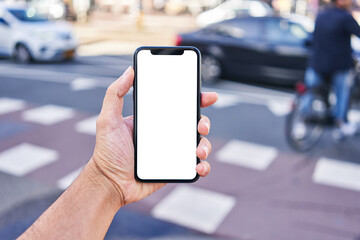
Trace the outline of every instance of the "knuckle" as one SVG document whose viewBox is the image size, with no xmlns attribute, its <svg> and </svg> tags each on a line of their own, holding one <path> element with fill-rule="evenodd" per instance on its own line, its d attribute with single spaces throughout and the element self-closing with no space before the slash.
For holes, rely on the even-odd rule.
<svg viewBox="0 0 360 240">
<path fill-rule="evenodd" d="M 113 84 L 112 84 L 107 88 L 106 93 L 106 95 L 115 95 L 116 93 L 115 89 L 115 85 Z"/>
</svg>

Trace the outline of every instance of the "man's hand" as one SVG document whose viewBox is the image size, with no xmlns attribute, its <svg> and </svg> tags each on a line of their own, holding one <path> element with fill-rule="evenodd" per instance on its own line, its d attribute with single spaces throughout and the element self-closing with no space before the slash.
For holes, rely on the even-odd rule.
<svg viewBox="0 0 360 240">
<path fill-rule="evenodd" d="M 123 98 L 133 84 L 134 74 L 133 70 L 130 66 L 124 74 L 108 88 L 97 124 L 96 144 L 93 156 L 80 174 L 72 184 L 18 239 L 103 239 L 112 221 L 114 216 L 121 206 L 141 199 L 162 187 L 163 183 L 139 183 L 134 178 L 134 151 L 132 134 L 133 128 L 133 117 L 122 118 Z M 203 137 L 197 149 L 197 156 L 201 159 L 206 159 L 211 151 L 210 141 Z M 216 93 L 202 93 L 201 106 L 206 107 L 215 103 L 218 97 Z M 210 128 L 210 120 L 203 115 L 198 125 L 198 132 L 202 135 L 208 135 Z M 210 170 L 210 166 L 205 160 L 197 165 L 196 170 L 201 176 L 206 176 Z"/>
<path fill-rule="evenodd" d="M 123 98 L 133 84 L 134 76 L 133 68 L 129 67 L 123 75 L 108 88 L 103 104 L 101 112 L 97 121 L 96 145 L 94 153 L 89 165 L 94 171 L 102 176 L 106 185 L 100 187 L 105 188 L 118 198 L 116 202 L 118 208 L 126 204 L 140 200 L 165 185 L 164 183 L 145 183 L 137 182 L 134 177 L 134 158 L 133 135 L 133 116 L 127 117 L 122 117 L 122 111 L 124 102 Z M 205 160 L 211 152 L 211 143 L 203 136 L 197 148 L 196 154 L 203 161 L 197 165 L 196 170 L 200 176 L 204 177 L 210 172 L 210 164 Z M 202 93 L 201 98 L 201 107 L 207 107 L 213 104 L 217 101 L 218 97 L 217 93 Z M 207 135 L 210 130 L 210 121 L 206 116 L 202 116 L 198 124 L 198 132 L 202 135 Z"/>
</svg>

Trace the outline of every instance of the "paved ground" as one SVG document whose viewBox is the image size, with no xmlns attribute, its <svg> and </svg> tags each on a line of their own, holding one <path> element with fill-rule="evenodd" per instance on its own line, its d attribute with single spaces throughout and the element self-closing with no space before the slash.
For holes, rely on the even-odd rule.
<svg viewBox="0 0 360 240">
<path fill-rule="evenodd" d="M 78 23 L 74 24 L 75 35 L 78 37 L 81 46 L 78 51 L 81 55 L 93 55 L 106 54 L 111 55 L 128 54 L 132 54 L 138 46 L 161 46 L 174 45 L 176 40 L 176 34 L 183 32 L 188 32 L 198 28 L 195 22 L 195 18 L 187 15 L 180 16 L 152 15 L 144 15 L 142 27 L 139 28 L 136 23 L 137 19 L 135 15 L 115 14 L 103 13 L 95 12 L 87 23 Z"/>
<path fill-rule="evenodd" d="M 213 153 L 210 158 L 213 168 L 212 175 L 193 184 L 170 184 L 151 196 L 120 211 L 109 232 L 108 239 L 117 239 L 123 236 L 127 239 L 175 239 L 214 238 L 223 239 L 308 239 L 321 240 L 360 239 L 360 180 L 359 137 L 340 144 L 335 143 L 326 133 L 318 147 L 306 154 L 298 154 L 289 149 L 285 141 L 283 132 L 285 116 L 288 112 L 292 95 L 286 92 L 272 90 L 225 81 L 212 86 L 204 86 L 204 90 L 214 90 L 219 92 L 220 100 L 215 106 L 202 111 L 212 119 L 212 131 L 209 137 L 213 144 Z M 7 60 L 0 61 L 0 173 L 0 227 L 0 239 L 13 238 L 27 226 L 69 185 L 81 168 L 90 158 L 94 144 L 95 122 L 106 87 L 131 64 L 131 56 L 115 56 L 79 57 L 74 63 L 17 65 Z M 132 114 L 131 94 L 125 97 L 125 115 Z"/>
</svg>

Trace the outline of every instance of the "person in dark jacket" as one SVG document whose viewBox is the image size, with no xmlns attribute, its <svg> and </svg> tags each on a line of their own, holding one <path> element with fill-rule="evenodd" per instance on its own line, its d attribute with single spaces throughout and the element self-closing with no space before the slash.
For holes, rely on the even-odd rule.
<svg viewBox="0 0 360 240">
<path fill-rule="evenodd" d="M 352 0 L 333 0 L 333 5 L 320 13 L 316 20 L 315 29 L 313 39 L 313 46 L 311 59 L 305 77 L 305 82 L 308 87 L 314 87 L 320 85 L 325 79 L 330 78 L 334 86 L 337 100 L 334 113 L 337 128 L 335 132 L 335 138 L 341 138 L 346 136 L 353 135 L 356 131 L 356 127 L 352 124 L 348 123 L 347 118 L 347 112 L 349 103 L 350 91 L 354 79 L 353 70 L 353 63 L 351 41 L 351 36 L 354 35 L 360 37 L 360 27 L 350 12 L 352 5 Z"/>
</svg>

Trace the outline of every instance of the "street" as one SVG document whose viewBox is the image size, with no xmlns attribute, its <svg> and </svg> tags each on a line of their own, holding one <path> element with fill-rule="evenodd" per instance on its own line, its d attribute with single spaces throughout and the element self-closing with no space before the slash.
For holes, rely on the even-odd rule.
<svg viewBox="0 0 360 240">
<path fill-rule="evenodd" d="M 220 97 L 218 104 L 201 111 L 211 119 L 212 126 L 209 138 L 214 146 L 209 161 L 212 166 L 211 175 L 193 184 L 169 184 L 149 197 L 125 207 L 117 214 L 108 234 L 107 239 L 167 239 L 169 235 L 192 239 L 299 239 L 327 240 L 360 239 L 360 159 L 359 136 L 336 144 L 329 130 L 313 150 L 304 154 L 296 153 L 287 146 L 284 135 L 285 116 L 290 110 L 292 97 L 291 90 L 277 90 L 223 80 L 211 86 L 203 86 L 202 91 L 217 91 Z M 0 60 L 0 227 L 0 239 L 18 236 L 73 180 L 92 155 L 95 139 L 95 123 L 107 86 L 117 78 L 132 62 L 132 56 L 128 55 L 112 56 L 81 56 L 72 62 L 20 65 L 6 59 Z M 132 115 L 132 95 L 131 90 L 125 97 L 124 115 Z M 143 232 L 129 225 L 137 222 L 144 227 Z M 354 117 L 358 117 L 359 113 L 353 113 Z"/>
</svg>

